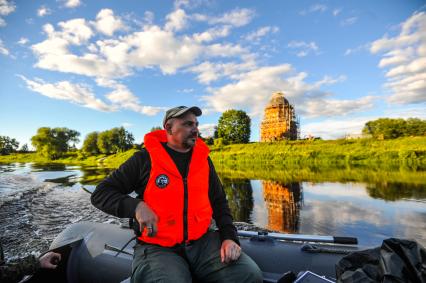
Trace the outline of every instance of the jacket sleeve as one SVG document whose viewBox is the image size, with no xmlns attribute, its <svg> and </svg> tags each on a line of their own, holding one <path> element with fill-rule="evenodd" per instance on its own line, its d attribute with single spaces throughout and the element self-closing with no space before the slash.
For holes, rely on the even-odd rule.
<svg viewBox="0 0 426 283">
<path fill-rule="evenodd" d="M 149 172 L 147 174 L 146 171 L 150 166 L 149 156 L 146 150 L 141 150 L 143 151 L 137 152 L 117 169 L 114 171 L 97 186 L 91 197 L 91 201 L 94 206 L 106 213 L 122 218 L 134 218 L 135 210 L 140 200 L 129 196 L 128 194 L 143 187 L 143 179 Z"/>
<path fill-rule="evenodd" d="M 22 279 L 24 275 L 29 275 L 33 274 L 40 268 L 40 264 L 38 259 L 33 255 L 26 256 L 27 257 L 12 261 L 6 264 L 0 266 L 0 282 L 8 283 L 9 282 L 17 282 Z"/>
<path fill-rule="evenodd" d="M 223 187 L 216 172 L 213 164 L 210 158 L 208 158 L 210 168 L 209 177 L 209 197 L 213 212 L 213 217 L 215 220 L 220 233 L 221 241 L 228 239 L 234 240 L 237 244 L 240 244 L 238 239 L 237 230 L 233 223 L 233 219 L 231 214 Z"/>
</svg>

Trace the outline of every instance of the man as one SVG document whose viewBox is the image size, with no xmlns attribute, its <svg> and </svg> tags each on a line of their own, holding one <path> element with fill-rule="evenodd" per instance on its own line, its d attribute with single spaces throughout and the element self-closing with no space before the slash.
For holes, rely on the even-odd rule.
<svg viewBox="0 0 426 283">
<path fill-rule="evenodd" d="M 208 154 L 209 149 L 198 136 L 198 122 L 196 117 L 202 114 L 200 108 L 180 106 L 167 110 L 163 122 L 164 130 L 155 131 L 146 135 L 144 141 L 145 149 L 138 152 L 98 185 L 91 198 L 93 204 L 101 210 L 119 217 L 135 218 L 140 228 L 141 235 L 135 248 L 131 282 L 189 282 L 193 279 L 203 282 L 262 282 L 262 274 L 257 265 L 245 254 L 241 251 L 236 231 L 223 189 Z M 215 219 L 219 232 L 209 231 L 211 218 Z M 127 195 L 134 191 L 139 195 L 136 199 Z"/>
<path fill-rule="evenodd" d="M 0 243 L 0 251 L 1 255 L 0 264 L 0 282 L 5 283 L 13 283 L 18 282 L 26 275 L 31 275 L 36 273 L 40 268 L 47 269 L 55 269 L 61 259 L 61 254 L 53 252 L 48 252 L 43 255 L 39 258 L 36 258 L 33 254 L 25 257 L 5 263 L 2 248 Z"/>
</svg>

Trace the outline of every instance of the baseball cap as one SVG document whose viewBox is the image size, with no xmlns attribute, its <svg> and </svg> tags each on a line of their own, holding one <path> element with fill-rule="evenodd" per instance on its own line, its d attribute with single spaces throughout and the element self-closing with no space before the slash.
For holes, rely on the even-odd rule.
<svg viewBox="0 0 426 283">
<path fill-rule="evenodd" d="M 172 109 L 167 110 L 165 116 L 163 120 L 163 127 L 169 119 L 178 117 L 188 112 L 189 111 L 191 112 L 198 117 L 202 115 L 202 112 L 200 108 L 195 106 L 190 107 L 184 106 L 177 106 L 179 107 L 170 108 Z"/>
</svg>

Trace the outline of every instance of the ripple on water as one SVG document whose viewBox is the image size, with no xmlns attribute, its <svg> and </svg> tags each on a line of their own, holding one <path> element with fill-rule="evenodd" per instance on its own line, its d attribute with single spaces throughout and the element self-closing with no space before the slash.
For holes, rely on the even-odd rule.
<svg viewBox="0 0 426 283">
<path fill-rule="evenodd" d="M 6 258 L 14 258 L 18 256 L 24 256 L 31 253 L 38 254 L 48 248 L 52 240 L 63 230 L 70 224 L 80 221 L 90 221 L 103 222 L 107 221 L 120 223 L 120 220 L 104 213 L 92 206 L 90 202 L 90 195 L 84 191 L 75 189 L 52 183 L 45 182 L 35 186 L 30 186 L 21 192 L 19 197 L 11 198 L 3 202 L 0 211 L 0 235 Z M 2 197 L 2 200 L 7 198 Z"/>
</svg>

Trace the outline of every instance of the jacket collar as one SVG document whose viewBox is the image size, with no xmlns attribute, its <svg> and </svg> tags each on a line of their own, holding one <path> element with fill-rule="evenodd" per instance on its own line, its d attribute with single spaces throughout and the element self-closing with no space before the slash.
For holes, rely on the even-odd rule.
<svg viewBox="0 0 426 283">
<path fill-rule="evenodd" d="M 145 135 L 144 139 L 144 143 L 146 148 L 150 154 L 151 158 L 158 156 L 164 156 L 166 159 L 157 159 L 157 161 L 161 162 L 162 166 L 170 172 L 177 176 L 182 177 L 181 176 L 175 164 L 161 143 L 167 142 L 167 135 L 166 130 L 158 130 L 149 133 Z M 197 138 L 193 151 L 190 166 L 188 174 L 189 175 L 191 171 L 196 170 L 198 166 L 191 166 L 197 164 L 208 157 L 209 149 L 207 145 L 203 142 L 201 138 Z"/>
</svg>

